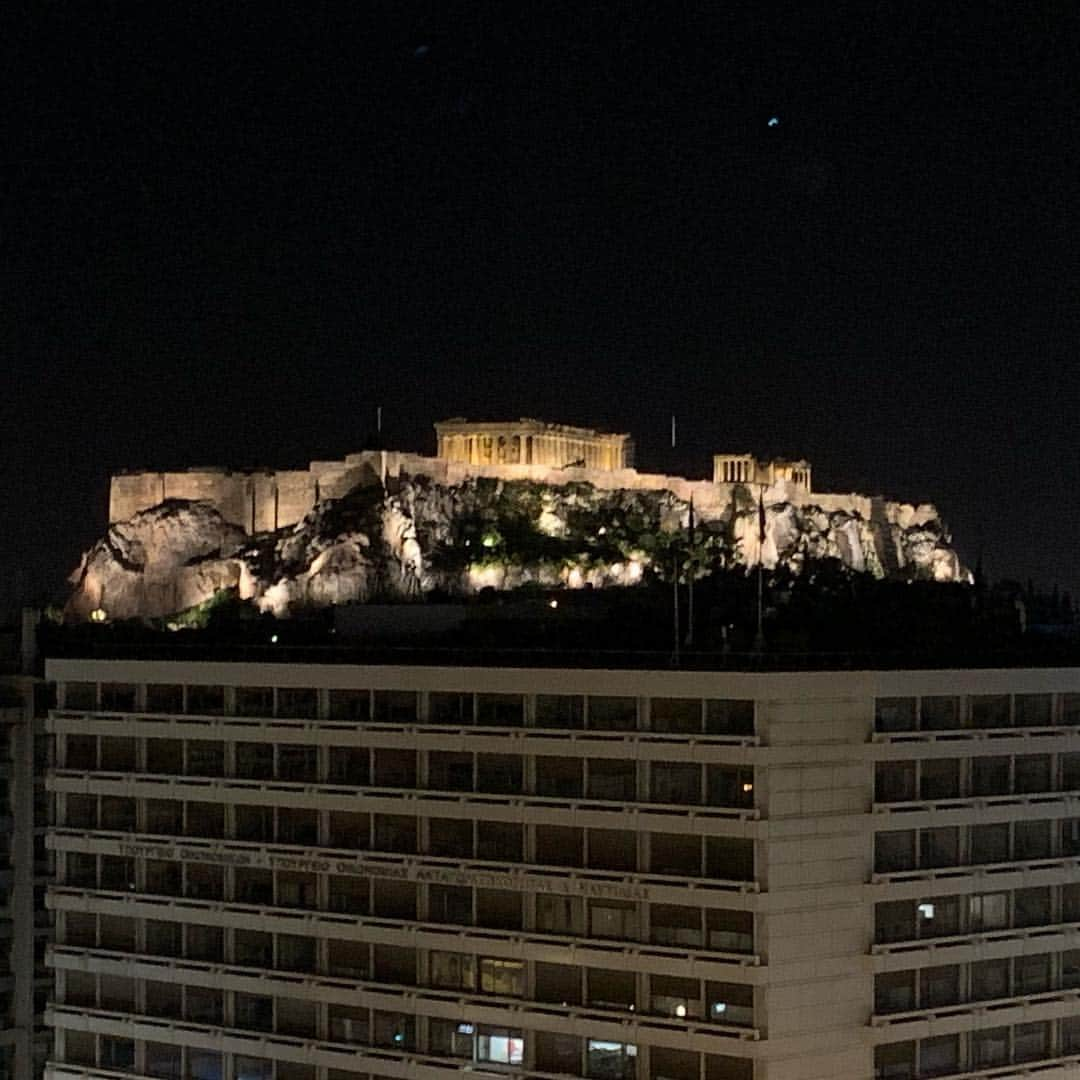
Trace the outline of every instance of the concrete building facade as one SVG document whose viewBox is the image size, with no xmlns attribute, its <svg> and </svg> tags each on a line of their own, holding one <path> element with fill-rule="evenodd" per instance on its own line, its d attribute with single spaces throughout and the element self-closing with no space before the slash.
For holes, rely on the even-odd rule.
<svg viewBox="0 0 1080 1080">
<path fill-rule="evenodd" d="M 27 1080 L 42 1075 L 51 1039 L 43 1024 L 50 979 L 44 963 L 50 930 L 50 916 L 45 904 L 45 893 L 51 874 L 51 861 L 46 847 L 49 801 L 43 786 L 49 758 L 49 740 L 45 732 L 43 681 L 21 671 L 32 669 L 32 664 L 23 664 L 15 652 L 0 656 L 0 1080 Z M 24 631 L 32 633 L 33 621 L 24 618 Z M 16 634 L 10 640 L 18 646 Z"/>
<path fill-rule="evenodd" d="M 59 760 L 48 781 L 56 800 L 54 914 L 53 1077 L 144 1076 L 236 1080 L 428 1080 L 466 1073 L 517 1078 L 590 1077 L 630 1080 L 888 1080 L 919 1077 L 1077 1076 L 1080 1056 L 1080 669 L 743 673 L 63 659 L 47 664 L 59 698 L 49 720 Z"/>
</svg>

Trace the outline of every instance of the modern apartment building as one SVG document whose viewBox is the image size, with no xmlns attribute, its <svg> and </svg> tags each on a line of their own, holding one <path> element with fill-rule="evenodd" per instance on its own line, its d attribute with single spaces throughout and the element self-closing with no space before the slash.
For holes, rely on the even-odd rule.
<svg viewBox="0 0 1080 1080">
<path fill-rule="evenodd" d="M 48 801 L 43 784 L 49 758 L 45 722 L 45 685 L 31 674 L 33 641 L 25 640 L 25 654 L 20 649 L 25 635 L 33 636 L 37 614 L 28 612 L 20 629 L 13 627 L 0 629 L 0 1080 L 29 1080 L 42 1074 L 50 1042 L 43 1021 L 50 980 L 45 964 L 50 919 L 44 900 L 51 869 L 45 834 L 48 821 Z"/>
<path fill-rule="evenodd" d="M 55 920 L 52 1077 L 190 1077 L 202 1080 L 434 1080 L 452 1075 L 621 1080 L 827 1080 L 1080 1075 L 1080 669 L 728 672 L 287 663 L 267 662 L 59 659 L 46 666 L 59 696 L 49 720 L 58 759 L 48 784 L 56 799 L 56 881 L 48 893 Z"/>
</svg>

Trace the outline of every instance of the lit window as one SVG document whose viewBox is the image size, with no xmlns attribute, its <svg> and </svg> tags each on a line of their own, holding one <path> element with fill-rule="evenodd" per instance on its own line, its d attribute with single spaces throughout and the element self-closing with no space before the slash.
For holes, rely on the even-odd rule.
<svg viewBox="0 0 1080 1080">
<path fill-rule="evenodd" d="M 475 1049 L 476 1061 L 516 1065 L 523 1063 L 524 1053 L 524 1040 L 521 1033 L 494 1029 L 481 1029 L 476 1038 Z"/>
</svg>

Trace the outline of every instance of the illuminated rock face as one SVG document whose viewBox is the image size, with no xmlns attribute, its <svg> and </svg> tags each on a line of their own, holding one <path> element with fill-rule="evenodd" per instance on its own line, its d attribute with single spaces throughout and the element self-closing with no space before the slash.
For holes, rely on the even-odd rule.
<svg viewBox="0 0 1080 1080">
<path fill-rule="evenodd" d="M 797 571 L 810 559 L 835 558 L 851 569 L 886 576 L 954 581 L 966 575 L 932 506 L 917 507 L 857 497 L 821 496 L 819 502 L 791 502 L 790 485 L 779 483 L 764 492 L 765 530 L 762 544 L 756 491 L 735 485 L 726 502 L 695 503 L 695 527 L 691 541 L 689 500 L 666 488 L 606 488 L 582 482 L 556 484 L 480 477 L 448 485 L 420 475 L 390 481 L 386 487 L 364 480 L 340 497 L 320 500 L 295 524 L 250 535 L 209 502 L 172 499 L 113 524 L 73 573 L 69 617 L 82 620 L 99 607 L 111 618 L 164 617 L 205 603 L 226 589 L 274 614 L 333 604 L 412 598 L 437 590 L 462 596 L 485 588 L 510 589 L 529 584 L 566 588 L 631 586 L 653 576 L 669 580 L 678 555 L 684 567 L 689 546 L 700 574 L 719 567 L 787 566 Z"/>
</svg>

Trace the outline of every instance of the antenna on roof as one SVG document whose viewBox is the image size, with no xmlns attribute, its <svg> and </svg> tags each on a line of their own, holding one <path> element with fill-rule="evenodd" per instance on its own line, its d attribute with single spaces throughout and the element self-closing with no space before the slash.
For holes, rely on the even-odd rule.
<svg viewBox="0 0 1080 1080">
<path fill-rule="evenodd" d="M 674 413 L 671 416 L 671 446 L 674 450 L 676 446 L 676 417 Z"/>
<path fill-rule="evenodd" d="M 381 434 L 382 430 L 382 406 L 380 405 L 376 407 L 377 433 Z"/>
</svg>

